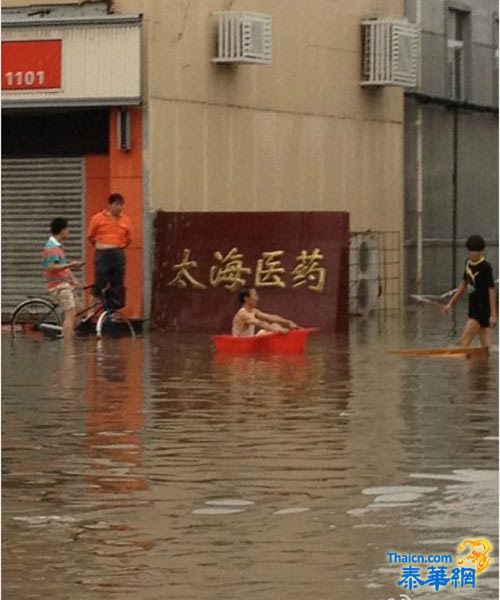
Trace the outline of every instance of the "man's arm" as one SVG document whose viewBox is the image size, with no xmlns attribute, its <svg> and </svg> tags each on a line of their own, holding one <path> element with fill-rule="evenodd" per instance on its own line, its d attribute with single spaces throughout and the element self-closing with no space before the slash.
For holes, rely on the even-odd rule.
<svg viewBox="0 0 500 600">
<path fill-rule="evenodd" d="M 97 215 L 94 215 L 91 219 L 89 225 L 88 233 L 87 234 L 87 238 L 90 243 L 95 246 L 96 241 L 97 229 Z"/>
<path fill-rule="evenodd" d="M 443 311 L 446 315 L 450 312 L 463 294 L 467 290 L 467 285 L 465 281 L 462 281 L 454 294 L 448 304 L 444 306 Z"/>
<path fill-rule="evenodd" d="M 247 325 L 251 324 L 270 332 L 275 332 L 276 330 L 272 325 L 272 321 L 263 320 L 253 315 L 247 313 L 242 315 L 242 319 Z M 288 330 L 283 329 L 283 332 L 286 332 Z M 260 315 L 260 310 L 259 313 Z"/>
<path fill-rule="evenodd" d="M 128 247 L 132 242 L 132 227 L 130 219 L 127 219 L 126 235 L 126 239 L 125 243 L 124 248 Z"/>
<path fill-rule="evenodd" d="M 84 261 L 75 261 L 71 262 L 64 263 L 56 262 L 52 262 L 47 265 L 47 270 L 52 271 L 59 271 L 67 269 L 79 269 L 85 264 Z"/>
<path fill-rule="evenodd" d="M 292 321 L 284 318 L 278 315 L 274 315 L 265 313 L 256 309 L 255 312 L 255 316 L 262 321 L 265 321 L 271 323 L 276 323 L 285 327 L 289 329 L 296 329 L 299 327 Z"/>
</svg>

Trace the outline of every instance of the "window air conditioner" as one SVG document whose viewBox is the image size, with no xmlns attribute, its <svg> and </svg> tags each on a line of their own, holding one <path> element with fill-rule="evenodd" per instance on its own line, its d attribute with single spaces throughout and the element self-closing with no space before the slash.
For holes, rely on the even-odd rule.
<svg viewBox="0 0 500 600">
<path fill-rule="evenodd" d="M 416 87 L 418 83 L 418 73 L 420 58 L 420 31 L 418 26 L 403 20 L 383 18 L 362 21 L 363 46 L 362 55 L 362 77 L 361 86 L 381 86 L 386 85 L 406 87 Z"/>
<path fill-rule="evenodd" d="M 216 57 L 211 60 L 217 63 L 234 63 L 271 64 L 272 31 L 271 26 L 271 16 L 258 13 L 226 11 L 214 13 L 218 21 Z"/>
<path fill-rule="evenodd" d="M 379 294 L 379 256 L 378 241 L 376 237 L 367 233 L 368 234 L 352 234 L 350 240 L 350 266 L 349 270 L 350 274 L 349 291 L 349 310 L 350 314 L 365 316 L 375 310 L 378 302 Z"/>
</svg>

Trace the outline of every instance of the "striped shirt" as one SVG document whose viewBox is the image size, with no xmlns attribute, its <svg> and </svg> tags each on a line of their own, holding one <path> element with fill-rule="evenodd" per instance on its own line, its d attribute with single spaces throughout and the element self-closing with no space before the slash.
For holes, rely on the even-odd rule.
<svg viewBox="0 0 500 600">
<path fill-rule="evenodd" d="M 47 241 L 42 252 L 43 262 L 42 262 L 45 273 L 47 288 L 50 291 L 65 283 L 73 283 L 73 276 L 70 269 L 53 270 L 49 270 L 49 265 L 54 264 L 65 264 L 69 262 L 66 258 L 61 243 L 52 235 Z"/>
</svg>

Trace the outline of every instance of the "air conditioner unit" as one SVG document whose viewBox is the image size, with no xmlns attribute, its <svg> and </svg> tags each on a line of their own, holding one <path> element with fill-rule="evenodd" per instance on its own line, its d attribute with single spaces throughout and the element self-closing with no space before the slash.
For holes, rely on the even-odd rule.
<svg viewBox="0 0 500 600">
<path fill-rule="evenodd" d="M 420 30 L 418 26 L 402 20 L 384 18 L 366 20 L 362 22 L 363 47 L 362 56 L 362 77 L 361 86 L 379 86 L 388 85 L 406 87 L 416 87 L 418 83 L 418 74 L 420 59 Z"/>
<path fill-rule="evenodd" d="M 361 315 L 365 316 L 375 310 L 378 302 L 380 285 L 379 278 L 379 256 L 378 239 L 374 236 L 367 233 L 360 234 L 352 234 L 350 240 L 350 262 L 349 301 L 349 310 L 350 314 Z"/>
<path fill-rule="evenodd" d="M 213 13 L 218 20 L 216 57 L 211 60 L 217 63 L 236 63 L 267 64 L 271 63 L 272 31 L 271 16 L 265 14 L 245 12 L 226 11 Z"/>
</svg>

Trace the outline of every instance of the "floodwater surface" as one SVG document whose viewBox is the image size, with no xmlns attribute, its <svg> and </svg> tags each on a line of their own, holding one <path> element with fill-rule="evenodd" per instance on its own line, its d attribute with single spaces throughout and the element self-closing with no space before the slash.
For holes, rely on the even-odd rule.
<svg viewBox="0 0 500 600">
<path fill-rule="evenodd" d="M 38 599 L 231 600 L 386 600 L 404 593 L 411 598 L 497 598 L 498 489 L 497 352 L 487 359 L 444 358 L 413 359 L 388 353 L 398 347 L 436 347 L 454 344 L 451 321 L 422 310 L 408 315 L 352 321 L 349 336 L 314 335 L 305 356 L 227 357 L 215 356 L 207 335 L 153 335 L 135 340 L 42 342 L 3 340 L 3 595 L 8 600 Z M 455 554 L 458 543 L 467 538 L 489 538 L 494 546 L 494 564 L 478 577 L 475 588 L 435 590 L 426 584 L 409 592 L 397 587 L 402 566 L 388 564 L 387 551 Z"/>
</svg>

